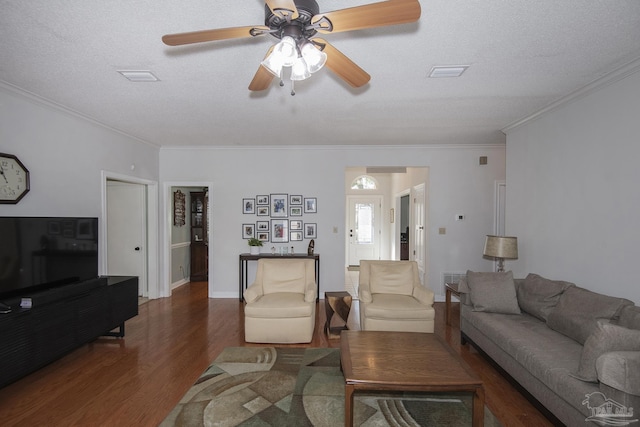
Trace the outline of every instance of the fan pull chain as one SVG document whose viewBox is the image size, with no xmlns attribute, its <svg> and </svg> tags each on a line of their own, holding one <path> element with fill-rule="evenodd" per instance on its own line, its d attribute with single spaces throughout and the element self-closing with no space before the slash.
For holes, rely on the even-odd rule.
<svg viewBox="0 0 640 427">
<path fill-rule="evenodd" d="M 295 93 L 294 80 L 291 80 L 291 96 L 295 96 Z"/>
</svg>

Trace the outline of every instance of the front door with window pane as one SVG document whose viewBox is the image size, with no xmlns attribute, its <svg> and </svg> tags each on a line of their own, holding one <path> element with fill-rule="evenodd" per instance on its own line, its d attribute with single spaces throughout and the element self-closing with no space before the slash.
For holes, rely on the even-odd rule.
<svg viewBox="0 0 640 427">
<path fill-rule="evenodd" d="M 380 220 L 382 196 L 372 196 L 364 197 L 348 196 L 347 200 L 348 204 L 348 237 L 349 241 L 348 250 L 348 255 L 349 265 L 354 266 L 359 265 L 361 259 L 379 259 L 380 247 Z"/>
</svg>

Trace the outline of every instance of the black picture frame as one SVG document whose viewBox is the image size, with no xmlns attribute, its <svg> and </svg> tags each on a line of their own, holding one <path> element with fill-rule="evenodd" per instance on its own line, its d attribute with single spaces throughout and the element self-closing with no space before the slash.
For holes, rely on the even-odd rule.
<svg viewBox="0 0 640 427">
<path fill-rule="evenodd" d="M 247 223 L 248 224 L 242 224 L 242 235 L 243 239 L 250 239 L 255 237 L 255 224 L 251 224 Z"/>
<path fill-rule="evenodd" d="M 288 219 L 271 219 L 271 241 L 274 243 L 287 243 L 289 240 Z"/>
<path fill-rule="evenodd" d="M 269 238 L 270 232 L 268 231 L 257 231 L 257 239 L 263 242 L 269 242 Z"/>
<path fill-rule="evenodd" d="M 317 223 L 306 223 L 305 222 L 303 232 L 304 230 L 304 238 L 307 239 L 316 239 L 317 237 Z"/>
<path fill-rule="evenodd" d="M 270 201 L 269 195 L 257 195 L 256 198 L 256 205 L 269 205 L 269 201 Z"/>
<path fill-rule="evenodd" d="M 298 216 L 302 216 L 303 214 L 303 209 L 302 205 L 298 206 L 289 206 L 289 216 L 293 217 Z"/>
<path fill-rule="evenodd" d="M 290 195 L 289 200 L 289 204 L 292 205 L 302 205 L 303 203 L 303 196 L 301 195 Z"/>
<path fill-rule="evenodd" d="M 303 239 L 303 232 L 301 231 L 290 231 L 290 241 L 302 241 Z"/>
<path fill-rule="evenodd" d="M 317 198 L 313 197 L 308 197 L 310 198 L 304 198 L 304 213 L 317 213 Z"/>
<path fill-rule="evenodd" d="M 302 231 L 303 229 L 303 221 L 301 220 L 290 220 L 289 223 L 289 229 L 292 231 Z"/>
<path fill-rule="evenodd" d="M 270 206 L 266 205 L 267 206 L 259 205 L 256 208 L 257 216 L 269 216 L 270 214 Z"/>
<path fill-rule="evenodd" d="M 255 214 L 255 199 L 253 198 L 243 198 L 242 201 L 242 208 L 243 214 Z"/>
<path fill-rule="evenodd" d="M 288 218 L 288 194 L 284 193 L 276 193 L 270 195 L 270 214 L 272 218 Z"/>
<path fill-rule="evenodd" d="M 256 230 L 257 232 L 268 231 L 270 230 L 270 224 L 268 220 L 264 220 L 266 221 L 257 221 L 256 224 Z"/>
</svg>

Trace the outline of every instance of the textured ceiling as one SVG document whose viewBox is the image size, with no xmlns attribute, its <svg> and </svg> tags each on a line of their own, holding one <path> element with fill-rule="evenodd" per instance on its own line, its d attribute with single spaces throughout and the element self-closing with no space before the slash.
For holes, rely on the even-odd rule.
<svg viewBox="0 0 640 427">
<path fill-rule="evenodd" d="M 169 48 L 160 41 L 163 34 L 227 27 L 264 24 L 264 1 L 255 0 L 152 0 L 0 0 L 0 81 L 158 146 L 179 146 L 479 144 L 505 142 L 501 129 L 640 57 L 640 0 L 513 0 L 421 0 L 422 15 L 418 23 L 333 34 L 323 36 L 373 77 L 367 86 L 354 90 L 325 68 L 306 81 L 296 84 L 296 96 L 291 97 L 288 81 L 281 89 L 275 79 L 268 91 L 252 93 L 246 89 L 269 46 L 276 41 L 271 36 Z M 461 78 L 430 79 L 426 76 L 433 65 L 470 65 Z M 152 83 L 131 83 L 116 70 L 151 70 L 161 81 Z M 322 13 L 375 1 L 318 0 Z"/>
</svg>

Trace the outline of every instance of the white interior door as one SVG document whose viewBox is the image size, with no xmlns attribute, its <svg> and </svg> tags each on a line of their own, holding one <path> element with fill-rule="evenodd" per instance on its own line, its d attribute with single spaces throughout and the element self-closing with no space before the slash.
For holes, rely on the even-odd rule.
<svg viewBox="0 0 640 427">
<path fill-rule="evenodd" d="M 147 274 L 146 261 L 147 257 L 146 214 L 146 189 L 145 185 L 115 181 L 107 181 L 107 275 L 114 275 L 139 276 L 139 295 L 147 297 Z"/>
<path fill-rule="evenodd" d="M 425 212 L 425 184 L 421 184 L 413 187 L 413 218 L 412 218 L 414 226 L 413 245 L 413 257 L 409 257 L 416 261 L 421 275 L 424 275 L 425 270 L 426 252 L 426 236 L 425 223 L 426 219 Z"/>
<path fill-rule="evenodd" d="M 348 210 L 348 236 L 348 261 L 350 266 L 358 266 L 361 259 L 379 259 L 381 234 L 380 226 L 381 222 L 381 212 L 382 196 L 370 196 L 366 197 L 354 196 L 347 196 Z"/>
</svg>

